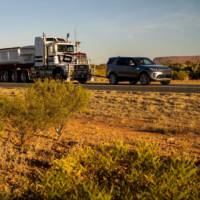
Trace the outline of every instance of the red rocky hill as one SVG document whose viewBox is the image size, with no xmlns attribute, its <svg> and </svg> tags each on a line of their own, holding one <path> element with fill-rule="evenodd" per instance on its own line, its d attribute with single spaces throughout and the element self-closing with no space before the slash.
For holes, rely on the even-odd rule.
<svg viewBox="0 0 200 200">
<path fill-rule="evenodd" d="M 200 63 L 200 56 L 171 56 L 167 57 L 158 57 L 154 58 L 154 62 L 158 64 L 184 64 L 189 62 L 192 63 L 197 64 L 195 63 Z"/>
</svg>

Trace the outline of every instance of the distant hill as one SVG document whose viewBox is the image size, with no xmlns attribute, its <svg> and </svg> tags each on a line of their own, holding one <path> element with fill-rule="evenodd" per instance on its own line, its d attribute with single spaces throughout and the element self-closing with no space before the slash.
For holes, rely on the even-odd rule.
<svg viewBox="0 0 200 200">
<path fill-rule="evenodd" d="M 158 64 L 184 64 L 188 62 L 193 63 L 193 64 L 200 63 L 200 56 L 170 56 L 168 57 L 158 57 L 154 58 L 154 62 Z"/>
</svg>

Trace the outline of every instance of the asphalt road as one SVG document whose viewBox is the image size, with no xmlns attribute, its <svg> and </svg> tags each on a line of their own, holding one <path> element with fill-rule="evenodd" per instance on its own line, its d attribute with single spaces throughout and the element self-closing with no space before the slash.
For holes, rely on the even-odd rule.
<svg viewBox="0 0 200 200">
<path fill-rule="evenodd" d="M 152 92 L 171 93 L 200 93 L 200 85 L 177 85 L 173 84 L 166 86 L 161 85 L 157 84 L 152 84 L 147 86 L 137 85 L 119 84 L 121 85 L 113 85 L 98 83 L 91 83 L 87 84 L 84 84 L 83 87 L 87 88 L 85 89 L 94 90 L 116 91 L 133 92 Z M 32 84 L 16 83 L 0 83 L 0 88 L 13 88 L 28 87 Z"/>
</svg>

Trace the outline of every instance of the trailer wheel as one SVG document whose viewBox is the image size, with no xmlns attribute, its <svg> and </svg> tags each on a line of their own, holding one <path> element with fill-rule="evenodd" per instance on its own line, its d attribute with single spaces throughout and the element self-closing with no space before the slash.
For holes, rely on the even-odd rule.
<svg viewBox="0 0 200 200">
<path fill-rule="evenodd" d="M 20 74 L 20 80 L 23 84 L 24 83 L 28 82 L 28 73 L 26 71 L 22 71 Z"/>
<path fill-rule="evenodd" d="M 7 71 L 3 71 L 2 74 L 2 81 L 4 82 L 8 82 L 9 80 L 9 72 Z"/>
<path fill-rule="evenodd" d="M 17 71 L 13 71 L 11 74 L 11 81 L 14 82 L 18 82 L 18 77 L 19 79 L 18 72 Z"/>
</svg>

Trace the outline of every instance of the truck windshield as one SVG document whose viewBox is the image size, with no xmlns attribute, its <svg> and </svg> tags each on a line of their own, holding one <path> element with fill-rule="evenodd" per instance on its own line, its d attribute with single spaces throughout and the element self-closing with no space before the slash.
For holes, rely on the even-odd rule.
<svg viewBox="0 0 200 200">
<path fill-rule="evenodd" d="M 67 45 L 62 44 L 58 45 L 58 52 L 72 53 L 74 53 L 74 46 L 72 45 Z"/>
</svg>

